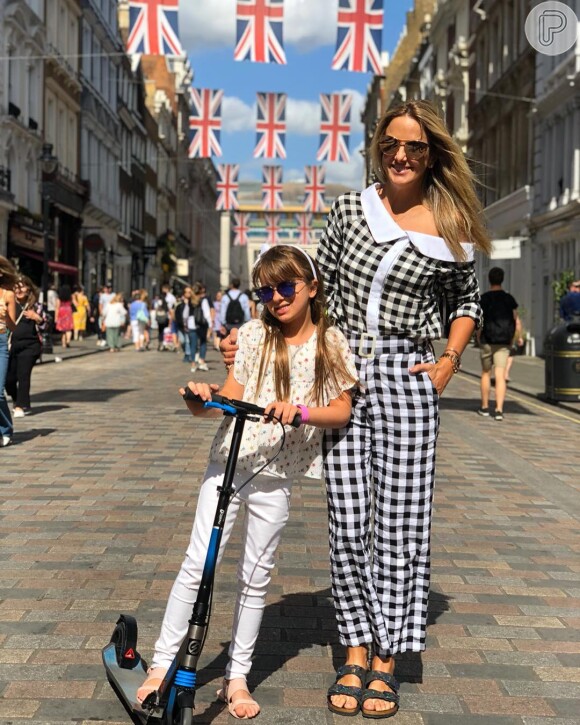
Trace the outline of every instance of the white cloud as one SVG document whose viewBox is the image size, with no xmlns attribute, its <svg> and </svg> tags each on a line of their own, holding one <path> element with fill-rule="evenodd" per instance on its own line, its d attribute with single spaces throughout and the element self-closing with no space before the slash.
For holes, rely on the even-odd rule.
<svg viewBox="0 0 580 725">
<path fill-rule="evenodd" d="M 228 46 L 235 47 L 235 28 L 236 0 L 181 0 L 179 9 L 180 37 L 185 48 L 189 51 Z M 334 44 L 336 37 L 337 0 L 286 0 L 284 7 L 284 43 L 296 46 L 299 51 L 310 50 L 320 46 Z"/>
<path fill-rule="evenodd" d="M 222 104 L 222 131 L 229 132 L 251 131 L 255 130 L 256 116 L 256 111 L 255 104 L 250 106 L 240 99 L 235 97 L 224 96 Z"/>
<path fill-rule="evenodd" d="M 362 189 L 364 181 L 364 160 L 360 152 L 363 148 L 362 142 L 353 150 L 351 150 L 349 163 L 325 163 L 326 171 L 326 183 L 331 183 L 342 184 L 356 190 Z"/>
<path fill-rule="evenodd" d="M 310 136 L 319 134 L 320 128 L 320 104 L 316 102 L 306 101 L 288 98 L 286 108 L 287 133 Z"/>
</svg>

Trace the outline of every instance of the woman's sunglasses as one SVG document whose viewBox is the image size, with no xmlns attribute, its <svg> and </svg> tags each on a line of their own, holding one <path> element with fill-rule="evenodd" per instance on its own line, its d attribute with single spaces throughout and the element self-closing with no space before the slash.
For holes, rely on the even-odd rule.
<svg viewBox="0 0 580 725">
<path fill-rule="evenodd" d="M 274 286 L 267 285 L 254 289 L 254 293 L 260 302 L 265 304 L 271 302 L 274 296 L 274 292 L 277 291 L 283 298 L 291 298 L 296 292 L 296 287 L 300 280 L 289 281 L 283 281 Z"/>
<path fill-rule="evenodd" d="M 428 143 L 420 141 L 403 141 L 391 136 L 386 136 L 379 142 L 378 146 L 381 153 L 388 156 L 392 156 L 396 154 L 401 145 L 404 147 L 405 153 L 408 159 L 416 160 L 424 156 L 429 147 Z"/>
</svg>

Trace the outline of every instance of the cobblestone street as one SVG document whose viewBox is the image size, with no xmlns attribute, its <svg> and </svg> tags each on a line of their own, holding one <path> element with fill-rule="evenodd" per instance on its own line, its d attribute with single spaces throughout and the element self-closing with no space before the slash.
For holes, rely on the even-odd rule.
<svg viewBox="0 0 580 725">
<path fill-rule="evenodd" d="M 97 354 L 39 367 L 33 372 L 32 415 L 16 421 L 15 444 L 1 451 L 2 520 L 0 627 L 0 723 L 126 723 L 130 721 L 106 681 L 100 651 L 109 639 L 120 611 L 136 615 L 140 626 L 139 651 L 148 660 L 157 636 L 166 599 L 188 541 L 198 486 L 217 421 L 192 419 L 176 391 L 191 375 L 177 354 L 152 352 L 140 355 L 128 347 L 119 355 Z M 504 422 L 477 417 L 478 379 L 460 373 L 443 398 L 433 538 L 433 576 L 428 648 L 423 654 L 399 657 L 396 674 L 402 683 L 401 710 L 393 721 L 397 725 L 570 725 L 580 722 L 580 477 L 578 469 L 579 414 L 549 406 L 518 393 L 508 397 Z M 345 723 L 326 709 L 326 690 L 340 661 L 329 586 L 325 499 L 321 482 L 305 481 L 294 487 L 292 516 L 282 539 L 251 678 L 262 712 L 256 722 L 268 725 Z M 203 655 L 194 723 L 234 722 L 215 697 L 229 639 L 239 537 L 237 528 L 217 578 L 212 620 Z M 214 352 L 206 379 L 220 383 L 224 371 Z"/>
</svg>

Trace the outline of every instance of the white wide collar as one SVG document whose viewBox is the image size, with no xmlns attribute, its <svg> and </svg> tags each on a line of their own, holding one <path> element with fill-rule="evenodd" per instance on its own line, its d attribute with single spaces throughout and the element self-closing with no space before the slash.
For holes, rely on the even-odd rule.
<svg viewBox="0 0 580 725">
<path fill-rule="evenodd" d="M 442 237 L 411 231 L 404 230 L 396 223 L 383 204 L 378 193 L 379 184 L 372 184 L 361 193 L 361 202 L 364 216 L 374 239 L 378 244 L 407 238 L 418 249 L 420 253 L 431 258 L 451 262 L 456 261 Z M 466 255 L 466 261 L 472 261 L 474 257 L 474 245 L 470 243 L 461 243 Z"/>
</svg>

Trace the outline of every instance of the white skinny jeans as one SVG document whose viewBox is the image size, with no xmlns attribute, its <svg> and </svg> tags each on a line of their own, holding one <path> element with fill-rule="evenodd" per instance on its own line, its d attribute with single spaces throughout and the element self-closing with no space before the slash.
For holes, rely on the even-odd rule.
<svg viewBox="0 0 580 725">
<path fill-rule="evenodd" d="M 242 544 L 237 571 L 238 584 L 228 662 L 225 673 L 226 678 L 246 677 L 251 668 L 251 661 L 261 622 L 275 554 L 282 531 L 288 519 L 291 481 L 259 475 L 233 498 L 228 509 L 217 561 L 219 566 L 240 506 L 245 503 L 245 513 Z M 196 514 L 190 541 L 185 558 L 170 593 L 159 638 L 156 643 L 151 666 L 169 668 L 187 632 L 188 623 L 201 579 L 219 495 L 217 488 L 222 485 L 224 471 L 220 464 L 209 463 L 198 498 Z M 244 472 L 235 474 L 234 483 L 237 489 L 251 474 Z"/>
</svg>

